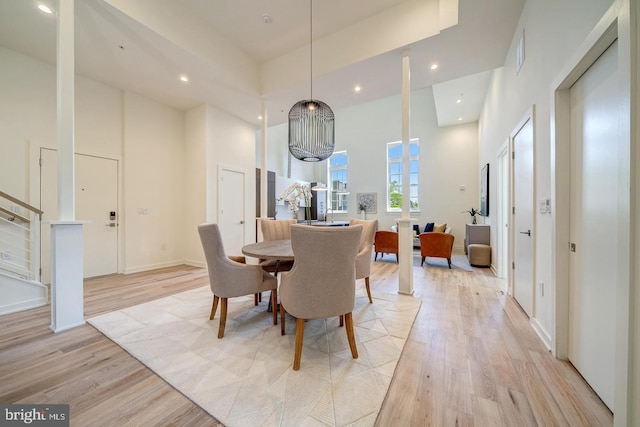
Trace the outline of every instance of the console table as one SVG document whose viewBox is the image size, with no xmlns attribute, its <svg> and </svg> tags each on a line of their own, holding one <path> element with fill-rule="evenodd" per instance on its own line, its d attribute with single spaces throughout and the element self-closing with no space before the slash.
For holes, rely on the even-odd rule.
<svg viewBox="0 0 640 427">
<path fill-rule="evenodd" d="M 465 241 L 464 245 L 465 253 L 468 253 L 468 246 L 471 244 L 481 244 L 490 246 L 490 224 L 468 224 L 467 222 L 466 227 Z"/>
</svg>

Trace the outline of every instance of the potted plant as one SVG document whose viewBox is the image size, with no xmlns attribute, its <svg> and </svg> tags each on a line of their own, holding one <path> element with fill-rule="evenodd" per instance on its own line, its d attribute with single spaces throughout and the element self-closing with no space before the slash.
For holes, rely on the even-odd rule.
<svg viewBox="0 0 640 427">
<path fill-rule="evenodd" d="M 481 214 L 479 209 L 476 209 L 472 207 L 470 210 L 462 211 L 462 213 L 466 213 L 465 212 L 470 214 L 472 218 L 472 224 L 477 224 L 477 222 L 476 215 Z"/>
<path fill-rule="evenodd" d="M 359 210 L 363 219 L 366 219 L 366 209 L 367 207 L 365 203 L 359 203 Z"/>
</svg>

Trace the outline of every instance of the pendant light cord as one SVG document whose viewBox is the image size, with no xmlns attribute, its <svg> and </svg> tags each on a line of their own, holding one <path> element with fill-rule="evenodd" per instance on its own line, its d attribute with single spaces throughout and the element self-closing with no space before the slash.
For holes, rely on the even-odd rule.
<svg viewBox="0 0 640 427">
<path fill-rule="evenodd" d="M 313 21 L 312 17 L 313 9 L 313 0 L 310 0 L 310 95 L 311 95 L 310 99 L 313 100 L 313 49 L 312 45 L 313 35 Z"/>
</svg>

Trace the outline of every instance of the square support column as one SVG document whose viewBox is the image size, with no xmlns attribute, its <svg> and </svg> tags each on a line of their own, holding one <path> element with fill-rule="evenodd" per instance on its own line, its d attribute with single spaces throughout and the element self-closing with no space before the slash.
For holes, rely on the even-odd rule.
<svg viewBox="0 0 640 427">
<path fill-rule="evenodd" d="M 89 221 L 51 221 L 51 328 L 55 333 L 84 324 L 83 300 L 83 225 Z"/>
</svg>

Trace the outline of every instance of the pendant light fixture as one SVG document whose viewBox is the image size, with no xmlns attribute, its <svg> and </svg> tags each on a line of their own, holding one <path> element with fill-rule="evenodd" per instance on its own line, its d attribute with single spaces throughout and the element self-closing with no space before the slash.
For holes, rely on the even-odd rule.
<svg viewBox="0 0 640 427">
<path fill-rule="evenodd" d="M 313 51 L 312 47 L 313 29 L 312 23 L 313 7 L 313 0 L 310 0 L 310 87 L 311 91 L 309 99 L 299 101 L 290 109 L 288 118 L 289 126 L 289 151 L 297 159 L 310 162 L 323 161 L 332 155 L 335 146 L 334 127 L 334 113 L 326 103 L 313 99 Z"/>
</svg>

